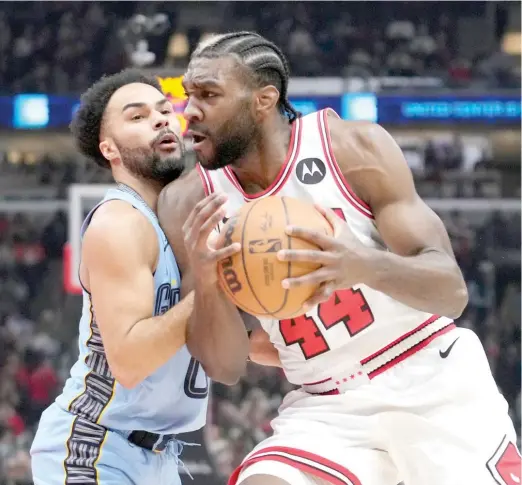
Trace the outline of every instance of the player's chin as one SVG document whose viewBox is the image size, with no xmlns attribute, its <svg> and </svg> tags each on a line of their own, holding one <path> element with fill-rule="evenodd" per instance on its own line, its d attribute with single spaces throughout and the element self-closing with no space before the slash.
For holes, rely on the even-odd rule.
<svg viewBox="0 0 522 485">
<path fill-rule="evenodd" d="M 196 155 L 197 160 L 201 165 L 204 169 L 211 170 L 215 168 L 213 163 L 214 155 L 212 150 L 200 148 L 199 149 L 193 148 Z"/>
</svg>

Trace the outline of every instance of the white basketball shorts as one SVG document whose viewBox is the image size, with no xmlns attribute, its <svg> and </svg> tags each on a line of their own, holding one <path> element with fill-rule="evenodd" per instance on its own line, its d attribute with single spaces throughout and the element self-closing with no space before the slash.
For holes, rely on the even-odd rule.
<svg viewBox="0 0 522 485">
<path fill-rule="evenodd" d="M 251 475 L 266 475 L 279 477 L 292 485 L 316 485 L 320 483 L 343 485 L 439 485 L 522 485 L 521 458 L 516 446 L 516 434 L 508 412 L 507 403 L 496 387 L 484 350 L 477 336 L 471 330 L 456 328 L 435 339 L 424 348 L 359 387 L 334 395 L 313 395 L 301 390 L 291 392 L 282 403 L 278 416 L 272 422 L 274 435 L 259 444 L 246 458 L 230 479 L 229 485 L 238 485 Z M 446 351 L 454 341 L 451 352 Z"/>
</svg>

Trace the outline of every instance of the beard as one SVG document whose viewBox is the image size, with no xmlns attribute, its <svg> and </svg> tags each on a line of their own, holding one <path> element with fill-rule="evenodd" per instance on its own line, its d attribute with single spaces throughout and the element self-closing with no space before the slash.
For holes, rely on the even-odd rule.
<svg viewBox="0 0 522 485">
<path fill-rule="evenodd" d="M 205 169 L 211 170 L 215 170 L 223 168 L 236 162 L 247 155 L 258 142 L 259 138 L 259 127 L 255 120 L 251 114 L 248 106 L 238 111 L 240 114 L 232 119 L 226 120 L 217 132 L 211 133 L 207 130 L 199 128 L 195 125 L 190 126 L 190 128 L 203 134 L 207 137 L 213 148 L 213 152 L 211 157 L 206 158 L 199 154 L 199 161 Z"/>
<path fill-rule="evenodd" d="M 129 148 L 122 146 L 118 146 L 121 155 L 122 163 L 128 171 L 139 178 L 159 183 L 163 187 L 180 177 L 186 170 L 191 168 L 191 152 L 187 152 L 180 142 L 179 150 L 167 157 L 160 157 L 152 148 Z"/>
</svg>

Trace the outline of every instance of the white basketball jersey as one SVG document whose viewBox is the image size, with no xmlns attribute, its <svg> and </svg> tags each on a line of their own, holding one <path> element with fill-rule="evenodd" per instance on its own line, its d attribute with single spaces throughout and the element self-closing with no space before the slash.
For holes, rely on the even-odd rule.
<svg viewBox="0 0 522 485">
<path fill-rule="evenodd" d="M 278 350 L 287 378 L 295 384 L 317 383 L 345 370 L 363 365 L 369 376 L 387 367 L 391 360 L 397 360 L 453 322 L 448 318 L 436 316 L 413 309 L 365 285 L 359 285 L 338 292 L 328 301 L 319 305 L 302 316 L 289 320 L 262 319 L 261 324 Z M 328 109 L 304 116 L 294 122 L 287 157 L 278 175 L 270 187 L 258 194 L 245 194 L 230 167 L 212 171 L 198 167 L 206 192 L 225 192 L 228 196 L 227 218 L 231 216 L 245 204 L 263 197 L 275 195 L 292 197 L 333 209 L 350 227 L 363 244 L 382 251 L 387 251 L 377 231 L 370 207 L 354 194 L 341 172 L 332 151 L 328 126 Z M 390 354 L 391 347 L 397 349 Z"/>
</svg>

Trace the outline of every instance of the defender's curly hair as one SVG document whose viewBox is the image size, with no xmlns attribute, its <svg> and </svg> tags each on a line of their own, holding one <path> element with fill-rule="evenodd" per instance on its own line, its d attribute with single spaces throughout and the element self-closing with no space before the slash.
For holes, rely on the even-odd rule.
<svg viewBox="0 0 522 485">
<path fill-rule="evenodd" d="M 301 116 L 291 105 L 288 99 L 288 84 L 290 72 L 288 63 L 283 53 L 277 46 L 260 35 L 253 32 L 243 31 L 213 36 L 198 45 L 190 59 L 203 58 L 211 58 L 229 55 L 234 55 L 249 71 L 256 86 L 260 87 L 270 85 L 276 86 L 280 94 L 278 105 L 281 114 L 287 116 L 290 122 Z"/>
<path fill-rule="evenodd" d="M 104 157 L 99 148 L 99 140 L 101 125 L 107 104 L 114 93 L 120 88 L 128 84 L 137 83 L 147 84 L 156 88 L 161 92 L 161 87 L 156 77 L 148 76 L 135 69 L 126 69 L 116 74 L 103 77 L 95 83 L 81 96 L 80 105 L 70 125 L 71 132 L 75 139 L 77 146 L 81 153 L 93 160 L 100 166 L 106 168 L 110 168 L 110 164 Z"/>
</svg>

